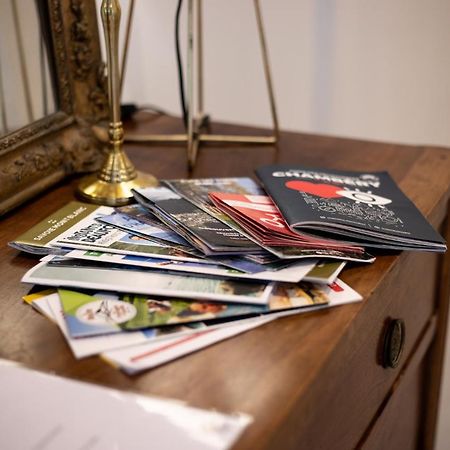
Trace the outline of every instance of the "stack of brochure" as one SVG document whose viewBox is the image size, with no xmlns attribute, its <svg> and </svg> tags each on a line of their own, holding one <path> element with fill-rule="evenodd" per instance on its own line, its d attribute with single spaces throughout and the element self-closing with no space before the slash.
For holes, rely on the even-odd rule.
<svg viewBox="0 0 450 450">
<path fill-rule="evenodd" d="M 34 288 L 34 292 L 23 299 L 58 325 L 76 358 L 97 355 L 130 375 L 148 369 L 269 322 L 281 316 L 330 307 L 361 300 L 361 296 L 337 277 L 347 261 L 370 262 L 375 259 L 358 246 L 337 244 L 314 238 L 298 237 L 286 227 L 279 229 L 250 226 L 240 205 L 233 204 L 233 211 L 228 208 L 218 209 L 208 197 L 212 193 L 218 207 L 231 194 L 253 199 L 255 205 L 270 205 L 260 188 L 249 178 L 227 178 L 223 179 L 178 180 L 164 181 L 164 187 L 138 190 L 135 194 L 139 204 L 116 208 L 71 202 L 9 244 L 23 251 L 42 255 L 41 261 L 25 274 L 22 281 L 53 289 Z M 271 204 L 271 210 L 268 225 L 281 222 Z"/>
</svg>

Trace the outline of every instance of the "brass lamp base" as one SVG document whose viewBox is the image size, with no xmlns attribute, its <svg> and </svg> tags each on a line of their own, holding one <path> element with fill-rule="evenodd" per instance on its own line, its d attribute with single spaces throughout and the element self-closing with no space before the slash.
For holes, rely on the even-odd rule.
<svg viewBox="0 0 450 450">
<path fill-rule="evenodd" d="M 136 177 L 128 181 L 108 182 L 99 179 L 98 174 L 94 174 L 86 177 L 79 184 L 77 192 L 81 198 L 89 202 L 99 204 L 111 206 L 122 206 L 131 203 L 133 200 L 132 189 L 158 186 L 158 180 L 152 175 L 136 172 Z"/>
</svg>

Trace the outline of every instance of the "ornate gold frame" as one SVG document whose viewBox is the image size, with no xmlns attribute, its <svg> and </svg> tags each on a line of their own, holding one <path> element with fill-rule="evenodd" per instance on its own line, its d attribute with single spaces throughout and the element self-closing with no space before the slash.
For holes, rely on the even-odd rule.
<svg viewBox="0 0 450 450">
<path fill-rule="evenodd" d="M 91 125 L 107 117 L 107 102 L 104 66 L 101 60 L 95 5 L 95 1 L 75 0 L 44 0 L 44 4 L 48 9 L 49 25 L 53 51 L 53 64 L 56 75 L 56 87 L 59 111 L 53 114 L 0 138 L 0 213 L 1 215 L 64 178 L 68 174 L 98 169 L 103 159 L 103 152 L 91 129 Z"/>
</svg>

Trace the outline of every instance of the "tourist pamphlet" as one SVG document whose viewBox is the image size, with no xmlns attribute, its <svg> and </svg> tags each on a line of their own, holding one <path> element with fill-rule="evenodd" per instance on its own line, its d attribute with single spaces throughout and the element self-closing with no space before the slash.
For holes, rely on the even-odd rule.
<svg viewBox="0 0 450 450">
<path fill-rule="evenodd" d="M 245 272 L 220 265 L 199 263 L 183 261 L 176 261 L 153 258 L 106 253 L 94 251 L 72 250 L 59 258 L 76 260 L 80 259 L 100 264 L 118 264 L 130 268 L 134 266 L 167 271 L 195 273 L 212 276 L 257 280 L 288 282 L 306 281 L 324 284 L 328 284 L 334 281 L 345 266 L 345 261 L 337 262 L 328 260 L 318 260 L 310 259 L 290 262 L 286 265 L 270 264 L 264 265 L 265 269 L 254 273 Z M 56 256 L 52 261 L 57 261 Z"/>
<path fill-rule="evenodd" d="M 321 271 L 313 271 L 317 261 L 312 259 L 300 261 L 296 261 L 286 267 L 282 267 L 272 271 L 270 266 L 265 270 L 255 273 L 248 273 L 240 271 L 220 265 L 199 263 L 183 261 L 176 261 L 145 257 L 106 253 L 92 251 L 74 250 L 64 255 L 64 258 L 79 259 L 106 264 L 118 264 L 131 267 L 143 267 L 165 271 L 192 273 L 221 277 L 269 281 L 298 282 L 302 280 L 311 281 L 317 281 L 321 272 L 328 274 L 319 278 L 325 280 L 322 282 L 329 282 L 329 276 L 337 275 L 337 268 L 334 263 L 329 263 L 328 269 L 326 264 L 321 266 Z M 311 278 L 307 277 L 312 272 Z M 344 264 L 338 264 L 341 268 Z"/>
<path fill-rule="evenodd" d="M 137 189 L 133 191 L 136 199 L 140 204 L 147 208 L 174 231 L 182 236 L 195 247 L 207 255 L 240 255 L 247 252 L 254 252 L 261 249 L 247 238 L 238 232 L 183 198 L 169 189 L 164 187 Z"/>
<path fill-rule="evenodd" d="M 273 285 L 269 282 L 200 276 L 195 274 L 189 276 L 137 268 L 129 270 L 118 267 L 114 268 L 79 265 L 75 267 L 70 259 L 66 264 L 59 260 L 54 263 L 50 260 L 41 262 L 26 273 L 22 279 L 22 282 L 51 286 L 113 291 L 128 293 L 131 289 L 136 294 L 154 295 L 166 297 L 187 298 L 255 304 L 267 304 Z"/>
<path fill-rule="evenodd" d="M 80 359 L 99 354 L 106 351 L 117 349 L 154 341 L 162 341 L 170 337 L 178 337 L 183 336 L 189 332 L 197 331 L 202 327 L 200 323 L 195 323 L 195 326 L 176 326 L 152 328 L 127 332 L 90 336 L 87 338 L 72 338 L 69 333 L 58 293 L 54 293 L 48 295 L 36 297 L 31 303 L 34 308 L 50 320 L 56 323 L 67 342 L 75 358 Z"/>
<path fill-rule="evenodd" d="M 25 296 L 24 300 L 31 304 L 35 309 L 57 325 L 65 338 L 74 355 L 78 359 L 99 354 L 101 356 L 105 352 L 134 346 L 145 343 L 157 344 L 159 356 L 167 349 L 173 347 L 172 342 L 191 341 L 194 335 L 198 338 L 198 332 L 203 330 L 214 331 L 224 328 L 235 329 L 231 334 L 233 335 L 267 322 L 271 318 L 238 319 L 232 322 L 224 321 L 205 323 L 197 322 L 184 325 L 160 327 L 136 331 L 123 331 L 119 333 L 89 336 L 74 338 L 70 336 L 62 308 L 59 295 L 55 292 L 43 294 L 44 291 L 36 294 Z M 162 363 L 196 350 L 181 346 L 177 351 L 175 357 L 172 351 L 165 353 Z M 214 333 L 214 343 L 231 336 L 228 331 L 223 337 L 222 333 Z M 200 350 L 204 345 L 198 347 L 198 340 L 195 348 Z"/>
<path fill-rule="evenodd" d="M 442 252 L 446 250 L 446 244 L 443 238 L 438 234 L 412 202 L 402 192 L 387 172 L 353 172 L 324 169 L 307 168 L 293 165 L 275 165 L 259 168 L 256 172 L 265 189 L 279 209 L 291 230 L 321 237 L 334 238 L 358 245 L 390 249 L 423 250 Z"/>
<path fill-rule="evenodd" d="M 250 178 L 246 177 L 236 177 L 232 178 L 213 178 L 191 179 L 162 180 L 162 183 L 181 196 L 199 208 L 235 229 L 236 224 L 231 218 L 216 207 L 209 197 L 209 192 L 218 192 L 239 194 L 246 195 L 263 195 L 264 193 L 261 187 Z"/>
<path fill-rule="evenodd" d="M 73 248 L 105 251 L 122 254 L 142 255 L 175 260 L 202 261 L 202 255 L 192 248 L 188 252 L 181 250 L 177 243 L 172 246 L 158 244 L 136 235 L 124 231 L 114 226 L 101 223 L 97 219 L 103 216 L 110 216 L 114 211 L 112 207 L 92 205 L 78 202 L 71 202 L 54 213 L 16 239 L 10 245 L 21 250 L 39 254 L 56 253 L 64 253 Z"/>
<path fill-rule="evenodd" d="M 374 258 L 364 252 L 363 248 L 333 241 L 297 234 L 291 231 L 269 197 L 260 195 L 244 195 L 213 192 L 210 197 L 217 207 L 236 221 L 251 239 L 273 254 L 282 259 L 308 257 L 312 256 L 344 259 L 362 262 L 372 262 Z"/>
<path fill-rule="evenodd" d="M 35 254 L 63 253 L 62 249 L 50 246 L 50 243 L 54 240 L 56 240 L 59 235 L 68 230 L 96 211 L 99 207 L 95 205 L 87 204 L 73 201 L 69 203 L 46 218 L 10 243 L 9 245 L 19 250 Z M 108 214 L 112 214 L 113 208 L 108 208 Z"/>
<path fill-rule="evenodd" d="M 158 358 L 149 360 L 149 354 L 144 360 L 153 364 L 157 361 L 164 362 L 195 350 L 188 346 L 182 345 L 174 352 L 171 342 L 182 342 L 195 340 L 197 350 L 199 331 L 213 330 L 245 323 L 249 320 L 238 316 L 231 321 L 227 321 L 228 318 L 181 325 L 159 327 L 136 331 L 123 331 L 119 333 L 73 338 L 69 333 L 58 293 L 48 290 L 25 296 L 24 299 L 40 312 L 56 323 L 67 341 L 75 357 L 80 358 L 118 349 L 129 348 L 132 353 L 136 345 L 147 344 L 158 348 Z M 327 286 L 304 286 L 298 290 L 298 286 L 285 284 L 274 290 L 269 302 L 270 310 L 262 314 L 270 313 L 267 317 L 274 318 L 295 313 L 305 312 L 320 308 L 340 305 L 361 300 L 361 296 L 340 280 Z M 219 341 L 220 333 L 214 338 L 214 342 Z M 189 335 L 196 335 L 190 339 Z"/>
<path fill-rule="evenodd" d="M 190 249 L 190 244 L 159 221 L 152 219 L 142 220 L 145 214 L 150 218 L 150 214 L 139 205 L 132 205 L 127 206 L 128 210 L 137 212 L 140 215 L 137 217 L 118 211 L 113 212 L 110 216 L 105 215 L 98 218 L 97 220 L 133 234 L 143 237 L 163 245 L 167 245 L 181 249 L 185 248 Z"/>
<path fill-rule="evenodd" d="M 328 295 L 329 287 L 325 285 L 315 285 L 304 282 L 293 284 L 280 284 L 275 287 L 267 305 L 253 305 L 219 302 L 210 302 L 192 299 L 187 300 L 167 298 L 160 298 L 152 296 L 133 294 L 121 294 L 109 292 L 85 292 L 63 289 L 58 290 L 59 297 L 69 333 L 71 337 L 79 337 L 99 335 L 111 333 L 118 333 L 124 330 L 133 330 L 174 325 L 198 322 L 221 321 L 239 317 L 264 314 L 284 309 L 327 304 L 329 300 Z"/>
<path fill-rule="evenodd" d="M 192 299 L 186 300 L 180 300 L 133 294 L 117 294 L 110 292 L 83 292 L 63 289 L 59 289 L 58 292 L 68 331 L 71 337 L 76 338 L 118 333 L 129 330 L 156 329 L 160 331 L 167 329 L 166 325 L 176 325 L 215 319 L 227 319 L 231 317 L 244 316 L 259 312 L 263 308 L 255 305 L 243 305 L 215 302 L 197 301 Z"/>
</svg>

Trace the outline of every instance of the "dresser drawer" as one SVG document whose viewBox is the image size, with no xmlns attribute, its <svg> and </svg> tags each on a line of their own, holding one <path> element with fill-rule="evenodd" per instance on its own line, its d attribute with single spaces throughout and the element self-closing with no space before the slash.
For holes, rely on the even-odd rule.
<svg viewBox="0 0 450 450">
<path fill-rule="evenodd" d="M 370 426 L 362 440 L 360 447 L 364 450 L 395 450 L 399 449 L 406 450 L 413 450 L 419 448 L 423 448 L 421 440 L 422 434 L 422 425 L 427 412 L 426 399 L 423 394 L 423 388 L 427 378 L 429 360 L 426 356 L 436 330 L 436 316 L 429 323 L 421 339 L 404 369 L 397 379 L 386 400 L 385 405 L 374 423 Z"/>
<path fill-rule="evenodd" d="M 284 448 L 327 449 L 345 449 L 354 448 L 360 441 L 365 431 L 375 418 L 406 361 L 410 358 L 421 336 L 435 309 L 436 288 L 439 266 L 439 255 L 428 253 L 403 253 L 397 263 L 387 274 L 384 280 L 366 299 L 347 329 L 345 335 L 338 343 L 306 393 L 297 402 L 295 412 L 287 421 L 277 439 L 287 440 L 281 436 L 293 428 L 299 431 L 286 442 Z M 400 320 L 404 329 L 403 350 L 395 368 L 389 366 L 385 356 L 386 332 L 394 320 Z M 270 443 L 269 448 L 276 448 L 276 440 Z M 363 276 L 371 270 L 357 272 Z M 340 314 L 337 309 L 328 314 Z"/>
</svg>

